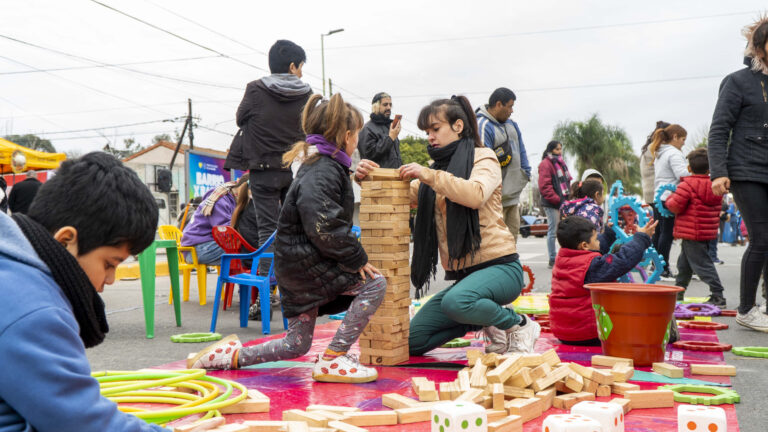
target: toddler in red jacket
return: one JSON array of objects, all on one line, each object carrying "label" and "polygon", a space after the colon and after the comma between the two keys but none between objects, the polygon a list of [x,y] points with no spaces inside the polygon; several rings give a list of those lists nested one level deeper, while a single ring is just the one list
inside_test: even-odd
[{"label": "toddler in red jacket", "polygon": [[621,276],[629,272],[642,260],[645,250],[651,246],[651,237],[657,225],[656,221],[650,220],[645,226],[638,228],[637,233],[614,254],[606,253],[616,238],[609,224],[603,234],[598,235],[594,224],[588,219],[574,214],[561,221],[557,229],[557,240],[561,247],[556,258],[552,274],[552,287],[549,299],[550,311],[550,326],[553,334],[565,344],[571,345],[592,346],[600,346],[595,315],[592,306],[590,293],[583,284],[605,282],[614,282]]},{"label": "toddler in red jacket", "polygon": [[[666,207],[676,215],[674,227],[674,238],[682,239],[681,250],[677,263],[678,273],[676,279],[676,286],[687,288],[693,273],[697,274],[701,280],[709,285],[711,295],[706,302],[721,307],[726,307],[726,301],[723,295],[724,290],[713,262],[708,253],[708,245],[710,240],[717,238],[722,197],[714,194],[709,176],[709,166],[706,148],[699,148],[686,155],[689,163],[688,169],[693,175],[682,178],[675,192],[667,198]],[[684,293],[678,293],[679,300]]]}]

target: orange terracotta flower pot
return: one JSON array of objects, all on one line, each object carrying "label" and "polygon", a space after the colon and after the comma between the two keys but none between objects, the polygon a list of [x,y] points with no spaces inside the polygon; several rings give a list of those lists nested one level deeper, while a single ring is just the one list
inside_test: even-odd
[{"label": "orange terracotta flower pot", "polygon": [[625,283],[598,283],[585,285],[586,289],[590,290],[593,307],[596,315],[599,336],[604,354],[617,357],[632,358],[636,366],[649,366],[655,362],[663,362],[666,346],[669,340],[670,330],[677,294],[684,289],[675,286]]}]

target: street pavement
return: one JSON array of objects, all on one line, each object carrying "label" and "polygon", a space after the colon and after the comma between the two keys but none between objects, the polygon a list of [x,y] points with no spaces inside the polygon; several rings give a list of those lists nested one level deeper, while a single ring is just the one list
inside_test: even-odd
[{"label": "street pavement", "polygon": [[[167,277],[157,277],[155,321],[155,339],[146,339],[140,282],[123,280],[106,287],[102,295],[106,303],[110,330],[104,343],[86,351],[93,370],[133,370],[159,365],[186,358],[187,354],[201,349],[206,344],[182,344],[170,342],[170,336],[177,333],[205,332],[209,330],[216,283],[216,274],[208,274],[207,305],[198,305],[197,284],[194,275],[190,290],[190,300],[181,304],[182,327],[176,327],[172,306],[168,304],[170,282]],[[734,388],[741,396],[741,403],[736,405],[741,431],[764,431],[765,402],[768,398],[768,359],[756,359],[736,356],[725,352],[726,363],[737,366],[738,374],[733,380]],[[519,240],[518,249],[522,263],[530,266],[535,274],[534,292],[550,292],[551,270],[547,269],[547,252],[545,239],[530,237]],[[724,286],[729,309],[738,305],[740,262],[745,246],[734,247],[721,243],[719,247],[719,256],[726,264],[716,266]],[[244,341],[263,337],[260,321],[249,321],[249,328],[239,328],[238,300],[236,295],[232,308],[219,312],[217,331],[225,335],[235,333]],[[752,331],[736,324],[734,318],[715,318],[715,321],[728,323],[731,328],[718,332],[719,341],[738,346],[768,346],[768,334]],[[708,294],[707,286],[694,278],[688,290],[688,296],[704,297]],[[431,294],[449,286],[440,273],[430,289]],[[283,331],[281,315],[276,311],[271,324],[273,333]],[[677,241],[672,250],[672,264],[676,263],[679,247]],[[320,318],[319,322],[327,322],[327,318]]]}]

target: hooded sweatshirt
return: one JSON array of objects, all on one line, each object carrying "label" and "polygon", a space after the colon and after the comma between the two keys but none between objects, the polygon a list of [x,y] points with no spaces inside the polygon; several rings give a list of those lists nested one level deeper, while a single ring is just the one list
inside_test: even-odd
[{"label": "hooded sweatshirt", "polygon": [[[656,191],[662,185],[671,183],[677,185],[682,177],[690,175],[690,173],[687,169],[688,165],[681,151],[670,144],[662,144],[657,151],[654,163],[655,176],[654,183],[654,196]],[[665,201],[667,197],[671,192],[667,191],[662,195],[661,200]]]},{"label": "hooded sweatshirt", "polygon": [[518,125],[513,120],[509,119],[502,124],[492,115],[487,110],[488,106],[484,105],[476,109],[479,134],[484,145],[494,150],[502,167],[502,204],[504,208],[518,204],[521,191],[530,180],[531,170],[526,151]]},{"label": "hooded sweatshirt", "polygon": [[278,170],[287,171],[291,168],[282,166],[282,155],[297,142],[305,138],[300,121],[302,109],[312,93],[311,87],[292,74],[273,74],[248,84],[244,96],[236,113],[236,121],[242,132],[237,149],[234,142],[231,151],[241,153],[237,157],[243,160],[242,167],[257,170]]}]

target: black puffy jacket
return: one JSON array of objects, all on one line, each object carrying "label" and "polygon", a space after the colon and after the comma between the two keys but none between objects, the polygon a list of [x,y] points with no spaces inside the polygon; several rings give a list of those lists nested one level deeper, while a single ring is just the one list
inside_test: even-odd
[{"label": "black puffy jacket", "polygon": [[320,314],[338,312],[350,304],[350,296],[339,296],[362,280],[357,272],[367,263],[368,258],[361,244],[351,231],[354,206],[354,197],[348,169],[326,155],[321,155],[314,162],[302,164],[284,200],[278,223],[277,234],[274,242],[275,258],[275,271],[282,298],[285,317],[294,317],[321,305]]},{"label": "black puffy jacket", "polygon": [[732,180],[768,183],[768,116],[768,75],[745,68],[726,76],[721,84],[708,138],[708,150],[711,178],[728,177]]},{"label": "black puffy jacket", "polygon": [[379,115],[371,114],[371,121],[367,122],[361,130],[359,134],[358,147],[361,159],[367,159],[377,163],[382,168],[399,168],[402,164],[402,160],[399,147],[400,143],[399,139],[392,140],[389,134],[390,126],[393,120]]}]

